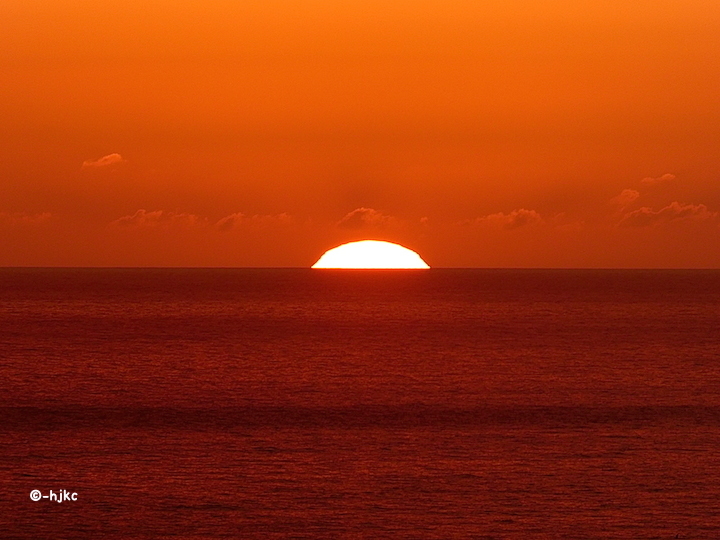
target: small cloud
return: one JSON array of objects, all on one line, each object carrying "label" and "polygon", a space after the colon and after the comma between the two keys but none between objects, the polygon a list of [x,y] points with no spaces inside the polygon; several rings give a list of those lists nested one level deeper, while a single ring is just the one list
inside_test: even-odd
[{"label": "small cloud", "polygon": [[245,215],[241,213],[233,213],[219,220],[215,225],[218,230],[224,231],[228,231],[234,228],[239,224],[245,219]]},{"label": "small cloud", "polygon": [[648,207],[643,207],[626,214],[619,223],[619,226],[626,227],[642,227],[658,225],[678,220],[705,220],[712,219],[717,217],[717,213],[709,211],[707,207],[703,204],[695,205],[691,204],[683,205],[676,201],[658,211],[654,211]]},{"label": "small cloud", "polygon": [[541,224],[543,220],[539,213],[534,210],[529,210],[521,208],[507,213],[500,212],[481,217],[474,221],[478,223],[486,223],[498,226],[508,230],[514,229],[529,225]]},{"label": "small cloud", "polygon": [[293,217],[286,213],[270,215],[255,214],[251,218],[240,212],[231,214],[220,219],[214,226],[221,231],[228,231],[244,225],[257,225],[261,226],[278,225],[286,225],[294,222]]},{"label": "small cloud", "polygon": [[643,178],[641,181],[642,184],[647,185],[652,185],[667,182],[674,180],[676,176],[668,173],[656,178],[650,177]]},{"label": "small cloud", "polygon": [[420,224],[423,226],[428,226],[429,224],[429,220],[427,216],[420,218]]},{"label": "small cloud", "polygon": [[172,226],[179,226],[188,228],[206,224],[207,220],[198,216],[193,214],[168,212],[160,210],[148,212],[144,209],[140,209],[132,215],[124,216],[112,222],[111,226],[132,228],[147,227]]},{"label": "small cloud", "polygon": [[640,197],[640,193],[636,190],[630,189],[624,189],[620,194],[612,198],[611,202],[621,207],[627,206],[636,200]]},{"label": "small cloud", "polygon": [[46,222],[52,217],[52,214],[47,212],[35,214],[30,214],[21,212],[11,213],[0,212],[0,224],[13,226],[16,225],[23,225],[38,224]]},{"label": "small cloud", "polygon": [[126,162],[119,153],[113,153],[102,157],[96,160],[88,160],[84,161],[82,165],[82,169],[95,168],[107,167],[108,166],[125,163]]},{"label": "small cloud", "polygon": [[394,218],[383,214],[371,208],[360,207],[352,211],[343,217],[337,224],[338,227],[348,229],[377,228],[385,227],[393,222]]}]

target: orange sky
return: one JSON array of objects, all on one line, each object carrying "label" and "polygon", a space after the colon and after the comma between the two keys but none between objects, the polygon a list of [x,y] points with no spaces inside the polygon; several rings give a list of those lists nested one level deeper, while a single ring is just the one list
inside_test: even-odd
[{"label": "orange sky", "polygon": [[76,0],[2,0],[0,14],[0,266],[310,266],[325,250],[343,242],[367,238],[395,241],[417,250],[431,266],[528,267],[720,267],[720,3],[715,0],[653,1],[476,0],[292,0],[135,0],[96,2]]}]

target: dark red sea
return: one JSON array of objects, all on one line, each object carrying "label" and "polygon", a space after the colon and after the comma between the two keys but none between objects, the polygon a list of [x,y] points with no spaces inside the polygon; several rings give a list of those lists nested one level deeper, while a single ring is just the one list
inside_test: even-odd
[{"label": "dark red sea", "polygon": [[503,270],[335,271],[300,269],[0,269],[0,538],[5,539],[416,538],[554,539],[559,538],[720,538],[720,271],[630,270]]}]

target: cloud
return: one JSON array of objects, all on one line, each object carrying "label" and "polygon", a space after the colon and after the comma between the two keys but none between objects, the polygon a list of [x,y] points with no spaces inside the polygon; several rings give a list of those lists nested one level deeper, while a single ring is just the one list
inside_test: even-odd
[{"label": "cloud", "polygon": [[234,213],[220,219],[215,225],[218,230],[224,231],[228,231],[234,228],[238,225],[245,219],[245,215],[241,213]]},{"label": "cloud", "polygon": [[647,185],[652,185],[671,181],[675,179],[675,175],[668,173],[656,178],[650,177],[643,178],[641,181],[642,184]]},{"label": "cloud", "polygon": [[21,212],[11,213],[0,212],[0,224],[13,226],[18,225],[22,225],[39,224],[48,221],[52,216],[52,214],[47,212],[36,214],[29,214]]},{"label": "cloud", "polygon": [[612,198],[611,202],[621,207],[624,207],[630,204],[636,200],[640,197],[640,193],[636,190],[630,189],[624,189],[620,194]]},{"label": "cloud", "polygon": [[717,217],[717,213],[710,212],[706,206],[702,204],[696,205],[691,204],[683,205],[676,201],[658,211],[654,211],[648,207],[643,207],[626,214],[619,223],[619,226],[626,227],[643,227],[657,225],[679,220],[705,220],[712,219]]},{"label": "cloud", "polygon": [[107,167],[108,166],[125,163],[126,162],[119,153],[113,153],[102,157],[96,160],[87,160],[82,163],[82,169]]},{"label": "cloud", "polygon": [[132,228],[147,227],[158,227],[179,226],[187,228],[205,225],[207,220],[196,215],[187,213],[180,213],[168,212],[160,210],[148,212],[144,209],[140,209],[132,215],[126,215],[112,222],[112,226]]},{"label": "cloud", "polygon": [[508,230],[514,229],[529,225],[541,224],[543,220],[539,213],[534,210],[529,210],[521,208],[507,213],[500,212],[481,217],[474,221],[478,223],[486,223],[498,226]]},{"label": "cloud", "polygon": [[262,226],[279,225],[286,225],[294,222],[293,217],[286,213],[282,213],[273,215],[265,215],[257,214],[250,217],[240,212],[231,214],[220,219],[214,226],[221,231],[228,231],[244,225],[258,225]]},{"label": "cloud", "polygon": [[371,208],[360,207],[352,211],[343,217],[337,224],[337,227],[349,229],[376,228],[384,227],[392,223],[395,220],[391,216],[385,215]]}]

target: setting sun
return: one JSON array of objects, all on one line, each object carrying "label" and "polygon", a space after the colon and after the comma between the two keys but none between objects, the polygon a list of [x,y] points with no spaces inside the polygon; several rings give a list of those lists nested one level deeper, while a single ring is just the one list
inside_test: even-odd
[{"label": "setting sun", "polygon": [[324,253],[311,268],[342,269],[425,269],[430,268],[417,253],[409,249],[394,243],[382,241],[365,240],[343,244]]}]

